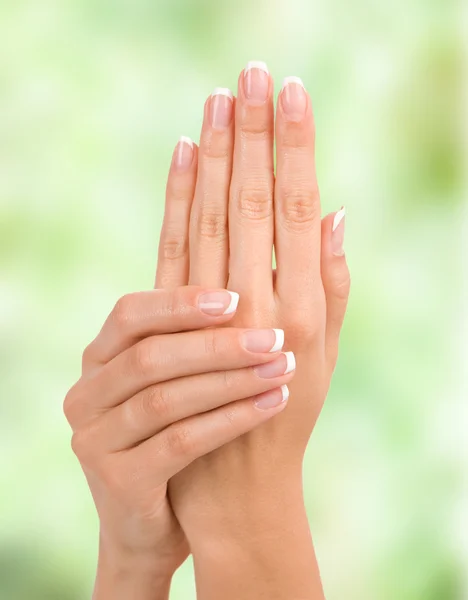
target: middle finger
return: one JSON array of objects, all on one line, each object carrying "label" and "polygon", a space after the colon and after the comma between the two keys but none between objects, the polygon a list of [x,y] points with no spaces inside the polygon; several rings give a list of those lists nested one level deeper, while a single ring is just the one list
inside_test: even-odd
[{"label": "middle finger", "polygon": [[191,332],[147,337],[120,354],[87,379],[81,380],[70,390],[68,401],[70,421],[77,425],[124,401],[141,390],[153,384],[182,377],[209,372],[242,368],[271,361],[282,348],[284,341],[284,331],[275,329],[259,329],[220,328],[202,330]]},{"label": "middle finger", "polygon": [[238,86],[238,96],[236,104],[234,156],[229,208],[230,268],[230,284],[235,291],[242,291],[251,300],[265,297],[268,290],[272,290],[272,255],[274,218],[273,213],[273,198],[274,176],[273,149],[274,128],[273,83],[265,63],[251,61],[240,75]]}]

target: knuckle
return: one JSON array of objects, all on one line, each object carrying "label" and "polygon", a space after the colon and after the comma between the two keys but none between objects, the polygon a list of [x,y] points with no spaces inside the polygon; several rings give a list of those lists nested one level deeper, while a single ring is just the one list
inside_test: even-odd
[{"label": "knuckle", "polygon": [[235,371],[226,370],[218,373],[218,377],[220,378],[220,383],[222,387],[227,392],[231,392],[238,388],[241,378],[239,373]]},{"label": "knuckle", "polygon": [[236,198],[236,204],[240,215],[248,220],[261,221],[272,218],[273,212],[273,199],[270,185],[266,182],[250,187],[243,186],[237,191]]},{"label": "knuckle", "polygon": [[79,388],[79,381],[73,385],[67,393],[64,399],[63,404],[63,413],[70,424],[73,419],[73,416],[75,412],[76,406],[79,401],[80,397]]},{"label": "knuckle", "polygon": [[228,424],[229,427],[232,428],[234,427],[237,420],[238,414],[238,410],[235,402],[230,405],[226,406],[226,407],[223,411],[223,415]]},{"label": "knuckle", "polygon": [[[231,155],[231,147],[229,139],[223,132],[215,132],[211,131],[210,134],[204,137],[202,146],[203,156],[205,160],[208,164],[205,165],[207,169],[216,168],[220,167],[219,161],[227,161]],[[213,165],[209,165],[212,160],[215,164]]]},{"label": "knuckle", "polygon": [[291,120],[283,130],[281,142],[281,152],[283,156],[286,154],[296,156],[303,156],[306,152],[309,156],[313,152],[313,148],[315,139],[315,129],[313,126],[311,129],[305,128],[301,122],[293,122]]},{"label": "knuckle", "polygon": [[172,204],[180,204],[179,208],[183,210],[190,205],[191,199],[191,187],[184,178],[174,177],[170,177],[167,184],[166,193],[166,198]]},{"label": "knuckle", "polygon": [[171,416],[172,400],[169,391],[164,386],[158,385],[153,385],[146,389],[141,399],[141,412],[143,416],[152,420],[165,421]]},{"label": "knuckle", "polygon": [[83,368],[94,360],[94,344],[95,343],[91,342],[85,348],[82,354],[82,366]]},{"label": "knuckle", "polygon": [[186,236],[182,235],[177,235],[173,234],[173,235],[164,236],[164,237],[161,241],[161,252],[162,258],[168,261],[172,261],[177,260],[187,255],[188,249],[188,241]]},{"label": "knuckle", "polygon": [[210,239],[215,239],[221,241],[225,241],[227,234],[227,219],[225,213],[204,210],[199,216],[198,223],[199,232],[202,237]]},{"label": "knuckle", "polygon": [[63,402],[63,412],[67,420],[70,422],[70,418],[72,413],[73,399],[73,397],[72,390],[69,390],[66,395]]},{"label": "knuckle", "polygon": [[343,272],[336,276],[333,282],[333,292],[337,298],[343,301],[347,301],[350,292],[351,282],[350,274],[348,269],[346,268],[344,274]]},{"label": "knuckle", "polygon": [[154,341],[152,338],[148,338],[134,345],[132,352],[132,356],[131,360],[132,364],[132,370],[134,370],[138,373],[145,376],[146,375],[153,372],[158,360],[156,359],[158,350]]},{"label": "knuckle", "polygon": [[265,113],[264,107],[258,106],[248,106],[245,110],[239,125],[240,134],[246,143],[253,142],[257,142],[263,144],[267,142],[271,143],[270,139],[272,135],[272,126],[269,119],[269,115]]},{"label": "knuckle", "polygon": [[280,204],[282,208],[283,217],[286,227],[294,231],[310,228],[311,224],[320,218],[320,213],[319,192],[317,187],[312,185],[306,186],[299,184],[295,186],[289,184],[281,186],[279,193],[282,200]]},{"label": "knuckle", "polygon": [[290,339],[296,344],[300,346],[316,339],[324,331],[325,315],[325,306],[317,305],[315,310],[312,313],[309,309],[303,310],[292,310],[288,316],[287,323],[287,329]]},{"label": "knuckle", "polygon": [[129,321],[131,320],[134,313],[135,298],[135,294],[131,293],[125,295],[118,299],[116,303],[112,312],[112,318],[113,322],[119,329],[123,329],[127,328]]},{"label": "knuckle", "polygon": [[192,456],[194,453],[194,442],[191,429],[180,421],[178,424],[173,425],[166,430],[168,438],[168,447],[173,454],[181,456]]},{"label": "knuckle", "polygon": [[160,260],[157,267],[157,275],[156,280],[158,289],[169,289],[173,288],[176,284],[174,280],[174,270],[170,266],[168,262]]},{"label": "knuckle", "polygon": [[71,446],[73,452],[81,462],[89,458],[90,452],[90,447],[88,443],[88,437],[83,430],[78,430],[73,433],[71,441]]},{"label": "knuckle", "polygon": [[188,304],[187,291],[185,287],[178,287],[168,294],[163,297],[164,303],[164,315],[168,318],[183,314],[186,310]]}]

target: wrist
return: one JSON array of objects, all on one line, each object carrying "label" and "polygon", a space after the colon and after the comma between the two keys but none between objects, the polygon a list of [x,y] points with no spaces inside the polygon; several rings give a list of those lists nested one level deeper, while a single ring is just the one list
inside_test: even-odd
[{"label": "wrist", "polygon": [[265,544],[267,539],[293,534],[299,529],[309,535],[308,523],[304,501],[301,471],[290,471],[279,477],[263,477],[239,487],[229,486],[225,489],[216,488],[211,490],[209,499],[205,498],[203,508],[197,503],[197,515],[192,514],[182,522],[192,550],[211,551],[221,545],[229,544],[233,550],[249,551],[244,541],[249,540],[249,547]]},{"label": "wrist", "polygon": [[235,507],[231,504],[225,507],[225,522],[218,520],[203,531],[197,530],[189,541],[193,555],[196,581],[200,596],[210,600],[216,600],[227,585],[230,592],[229,598],[242,598],[246,600],[256,600],[260,597],[281,599],[300,598],[307,600],[324,600],[323,592],[301,488],[288,488],[285,493],[277,493],[268,497],[262,494],[255,503],[250,500]]},{"label": "wrist", "polygon": [[93,600],[106,600],[111,597],[115,600],[124,600],[135,597],[141,600],[168,600],[171,582],[175,569],[159,561],[157,557],[153,554],[142,552],[132,552],[127,549],[104,544],[101,538],[100,543],[98,565]]}]

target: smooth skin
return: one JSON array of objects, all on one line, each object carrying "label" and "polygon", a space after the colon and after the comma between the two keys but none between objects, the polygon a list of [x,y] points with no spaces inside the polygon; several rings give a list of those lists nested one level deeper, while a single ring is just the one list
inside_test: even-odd
[{"label": "smooth skin", "polygon": [[[161,252],[156,286],[193,284],[224,286],[240,294],[239,310],[231,323],[238,327],[281,327],[286,333],[286,348],[295,352],[298,370],[290,384],[291,398],[285,410],[267,423],[191,464],[169,482],[170,502],[193,551],[198,595],[203,600],[256,600],[267,598],[312,600],[324,598],[302,495],[302,465],[304,452],[326,396],[337,358],[339,336],[348,298],[350,278],[342,247],[344,224],[343,219],[333,232],[334,213],[322,221],[314,155],[315,131],[310,97],[297,79],[290,79],[279,94],[275,124],[273,104],[273,83],[270,75],[256,65],[240,73],[238,93],[231,112],[213,119],[214,112],[229,108],[225,95],[216,94],[207,100],[200,147],[186,171],[171,170],[169,189],[179,189],[175,197],[169,196],[161,244],[163,250],[176,242],[180,252],[171,257]],[[185,207],[191,203],[190,220],[171,220],[172,203]],[[193,181],[196,168],[197,180],[192,200],[192,187],[183,188],[182,179]],[[276,179],[273,168],[273,141],[276,137]],[[273,247],[277,263],[276,273],[272,269]]]},{"label": "smooth skin", "polygon": [[[66,396],[64,410],[73,430],[73,448],[83,466],[100,518],[100,552],[94,599],[167,600],[172,575],[191,550],[194,554],[198,596],[204,599],[323,598],[302,496],[301,468],[304,450],[324,400],[337,357],[338,341],[349,289],[349,275],[342,249],[344,221],[332,233],[333,213],[320,222],[320,208],[314,166],[314,130],[310,101],[295,84],[280,93],[276,125],[277,175],[273,176],[273,81],[262,69],[252,68],[241,73],[237,100],[219,92],[207,100],[200,146],[182,141],[176,146],[168,179],[165,217],[161,239],[155,290],[127,295],[118,301],[98,336],[84,351],[82,375]],[[228,293],[215,310],[212,301],[227,289],[240,294],[239,310],[222,315],[232,298]],[[276,338],[273,328],[285,330],[287,354],[272,348]],[[291,115],[285,110],[295,99],[305,109],[302,117],[296,106]],[[297,370],[284,374],[292,359],[291,350],[297,359]],[[258,93],[262,80],[268,96],[262,101]],[[277,271],[272,271],[273,242],[277,259]],[[255,352],[244,347],[256,335]],[[285,400],[284,385],[288,385],[292,398]]]}]

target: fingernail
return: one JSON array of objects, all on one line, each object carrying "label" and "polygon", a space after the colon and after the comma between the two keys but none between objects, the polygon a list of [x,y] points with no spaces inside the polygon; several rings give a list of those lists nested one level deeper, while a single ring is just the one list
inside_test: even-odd
[{"label": "fingernail", "polygon": [[269,71],[267,65],[261,61],[250,61],[244,70],[244,89],[246,98],[256,101],[263,102],[267,99],[269,88]]},{"label": "fingernail", "polygon": [[190,138],[185,136],[181,136],[175,150],[175,165],[178,170],[183,171],[189,168],[192,162],[193,158],[193,142]]},{"label": "fingernail", "polygon": [[342,207],[335,215],[333,222],[332,229],[332,235],[331,239],[332,249],[332,253],[336,256],[343,256],[344,254],[343,246],[345,229],[345,216],[346,212],[345,207]]},{"label": "fingernail", "polygon": [[198,300],[198,306],[200,311],[211,316],[218,316],[232,314],[237,308],[239,300],[239,294],[235,292],[231,292],[226,290],[218,291],[207,292],[201,295]]},{"label": "fingernail", "polygon": [[269,363],[268,363],[254,367],[255,374],[261,378],[272,378],[281,376],[292,372],[296,367],[295,357],[293,352],[286,352],[281,354],[278,358]]},{"label": "fingernail", "polygon": [[256,397],[254,403],[257,408],[261,410],[267,410],[278,406],[284,403],[288,400],[289,396],[289,391],[288,386],[284,385],[279,388],[261,394]]},{"label": "fingernail", "polygon": [[233,96],[232,92],[227,88],[216,88],[211,95],[210,112],[210,120],[214,129],[222,129],[228,127],[232,118]]},{"label": "fingernail", "polygon": [[248,331],[243,334],[243,344],[245,349],[252,352],[277,352],[284,346],[284,331],[281,329],[260,329],[258,330],[252,330]]},{"label": "fingernail", "polygon": [[292,121],[299,121],[304,117],[307,106],[307,95],[302,80],[298,77],[291,76],[284,78],[281,99],[283,109],[287,117]]}]

